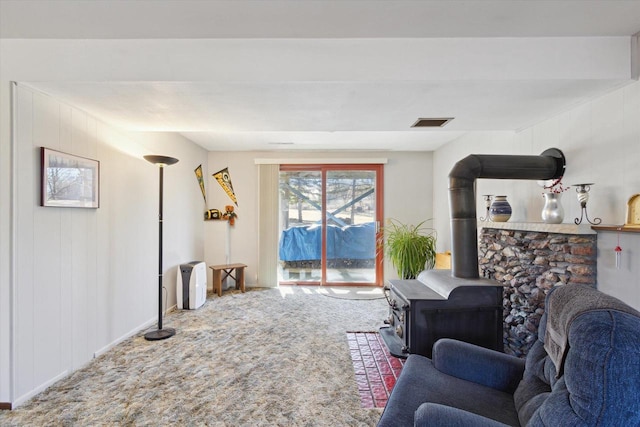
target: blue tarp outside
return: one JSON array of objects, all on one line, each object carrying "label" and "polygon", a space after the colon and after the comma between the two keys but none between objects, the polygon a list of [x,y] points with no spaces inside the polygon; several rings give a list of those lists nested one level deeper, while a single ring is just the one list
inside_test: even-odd
[{"label": "blue tarp outside", "polygon": [[[327,259],[374,259],[376,247],[375,222],[369,222],[364,224],[341,227],[334,225],[328,225],[327,242]],[[279,247],[279,255],[281,261],[321,260],[321,225],[313,225],[292,227],[282,232]]]}]

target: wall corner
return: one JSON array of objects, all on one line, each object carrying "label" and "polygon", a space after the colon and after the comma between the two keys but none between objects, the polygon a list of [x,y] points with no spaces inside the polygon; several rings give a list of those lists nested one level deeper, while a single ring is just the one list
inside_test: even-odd
[{"label": "wall corner", "polygon": [[631,49],[630,55],[631,65],[631,77],[635,80],[640,80],[640,32],[639,32],[631,36],[631,41],[630,45]]}]

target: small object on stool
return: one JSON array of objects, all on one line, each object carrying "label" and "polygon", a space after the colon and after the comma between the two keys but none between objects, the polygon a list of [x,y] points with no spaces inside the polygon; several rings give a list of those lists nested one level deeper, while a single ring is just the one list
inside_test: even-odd
[{"label": "small object on stool", "polygon": [[[248,266],[241,263],[235,263],[233,264],[215,265],[210,267],[213,272],[213,290],[219,297],[222,296],[222,282],[228,277],[234,278],[236,285],[236,289],[240,289],[243,293],[245,292],[244,269]],[[233,270],[236,270],[236,276],[233,275]],[[225,276],[222,276],[223,272]]]}]

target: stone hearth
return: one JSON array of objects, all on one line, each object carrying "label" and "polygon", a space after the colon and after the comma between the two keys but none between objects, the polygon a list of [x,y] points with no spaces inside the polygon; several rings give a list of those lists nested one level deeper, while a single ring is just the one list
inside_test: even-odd
[{"label": "stone hearth", "polygon": [[524,358],[537,336],[538,325],[544,310],[545,295],[552,287],[572,283],[596,286],[596,258],[597,236],[591,229],[563,224],[557,226],[541,224],[479,223],[479,263],[481,275],[486,278],[496,280],[505,286],[503,302],[504,312],[504,352]]}]

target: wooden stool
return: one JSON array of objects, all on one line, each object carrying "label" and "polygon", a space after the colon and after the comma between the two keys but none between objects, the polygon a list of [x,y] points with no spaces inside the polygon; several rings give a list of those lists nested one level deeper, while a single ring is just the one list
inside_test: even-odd
[{"label": "wooden stool", "polygon": [[[229,276],[235,280],[236,285],[236,289],[240,289],[243,294],[245,292],[244,271],[247,265],[240,263],[235,263],[233,264],[229,264],[210,266],[213,272],[213,291],[216,292],[219,297],[222,295],[222,282]],[[236,270],[236,275],[231,274]],[[224,271],[224,278],[222,275]]]}]

